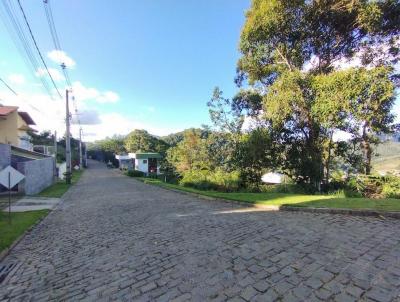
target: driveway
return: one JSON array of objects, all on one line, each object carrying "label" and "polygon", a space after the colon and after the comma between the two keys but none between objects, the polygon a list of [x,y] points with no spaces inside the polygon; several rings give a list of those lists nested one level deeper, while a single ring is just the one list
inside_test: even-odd
[{"label": "driveway", "polygon": [[225,301],[321,301],[400,301],[400,220],[305,213],[249,211],[239,206],[216,201],[208,201],[147,185],[107,169],[101,163],[91,162],[89,168],[78,183],[64,196],[63,201],[45,220],[23,239],[1,264],[14,265],[13,269],[0,286],[0,301],[13,301],[83,300],[91,301]]}]

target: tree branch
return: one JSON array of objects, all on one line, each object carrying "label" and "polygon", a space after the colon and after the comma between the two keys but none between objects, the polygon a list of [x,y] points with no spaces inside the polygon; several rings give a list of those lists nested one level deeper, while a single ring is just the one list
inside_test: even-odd
[{"label": "tree branch", "polygon": [[288,60],[281,52],[277,46],[276,50],[280,56],[284,61],[288,67],[291,72],[292,70],[292,68]]}]

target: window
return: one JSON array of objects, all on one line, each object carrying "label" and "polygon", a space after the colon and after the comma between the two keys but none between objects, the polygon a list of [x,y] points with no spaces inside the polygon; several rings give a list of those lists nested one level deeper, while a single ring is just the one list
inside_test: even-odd
[{"label": "window", "polygon": [[143,164],[147,164],[147,160],[143,160]]}]

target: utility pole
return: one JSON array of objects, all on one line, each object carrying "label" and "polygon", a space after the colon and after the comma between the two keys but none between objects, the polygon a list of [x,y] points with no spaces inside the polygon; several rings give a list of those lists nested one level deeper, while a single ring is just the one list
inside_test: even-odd
[{"label": "utility pole", "polygon": [[55,131],[54,134],[54,152],[53,150],[54,154],[54,175],[56,181],[58,179],[57,170],[57,131]]},{"label": "utility pole", "polygon": [[72,174],[71,165],[71,154],[70,135],[70,122],[69,103],[69,91],[70,90],[66,89],[66,182],[67,184],[71,184],[71,178]]},{"label": "utility pole", "polygon": [[56,159],[57,157],[57,131],[55,131],[54,134],[54,155]]},{"label": "utility pole", "polygon": [[83,163],[82,150],[82,128],[80,128],[79,131],[79,147],[80,169],[84,168],[83,167]]}]

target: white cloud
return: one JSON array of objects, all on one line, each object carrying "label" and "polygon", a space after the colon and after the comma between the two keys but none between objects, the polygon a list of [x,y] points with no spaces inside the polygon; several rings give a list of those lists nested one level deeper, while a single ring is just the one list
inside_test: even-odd
[{"label": "white cloud", "polygon": [[94,88],[89,87],[85,87],[81,82],[74,82],[72,86],[73,92],[75,96],[78,101],[87,101],[91,100],[95,101],[99,103],[116,103],[119,99],[119,95],[113,91],[109,91],[101,92]]},{"label": "white cloud", "polygon": [[[101,102],[107,100],[107,102],[116,102],[119,98],[115,92],[109,91],[101,92],[94,88],[86,87],[79,81],[74,84],[74,92],[76,95],[76,103],[71,101],[70,106],[71,113],[73,114],[77,105],[79,117],[84,133],[84,141],[93,141],[117,134],[125,135],[136,129],[145,129],[155,135],[166,135],[170,133],[184,130],[179,128],[171,128],[165,125],[155,126],[149,122],[142,122],[137,120],[137,116],[133,117],[127,116],[117,112],[100,113],[97,108],[97,103],[89,102],[84,102],[92,99],[97,102]],[[58,137],[62,137],[65,132],[65,100],[56,98],[54,101],[47,94],[19,91],[19,96],[15,96],[11,92],[4,88],[0,87],[0,103],[5,105],[18,106],[20,110],[28,112],[32,117],[36,124],[35,128],[39,131],[46,130],[57,131]],[[76,116],[73,115],[71,130],[73,137],[79,137],[79,129]]]},{"label": "white cloud", "polygon": [[[99,113],[95,110],[88,109],[86,110],[78,111],[79,116],[76,115],[73,115],[72,118],[72,124],[78,124],[78,122],[80,122],[81,125],[97,125],[101,123],[101,121],[99,117]],[[78,116],[79,118],[79,120],[78,121]]]},{"label": "white cloud", "polygon": [[99,95],[100,96],[96,98],[97,102],[102,103],[114,103],[118,102],[119,98],[119,95],[116,93],[111,91],[107,91],[103,93]]},{"label": "white cloud", "polygon": [[123,115],[119,113],[114,112],[112,113],[100,114],[99,116],[101,123],[96,125],[91,125],[85,126],[84,131],[89,134],[86,138],[88,141],[92,141],[101,139],[107,137],[113,136],[115,134],[121,135],[125,135],[136,129],[146,129],[149,133],[160,136],[165,135],[183,130],[184,129],[178,129],[165,127],[161,128],[145,123],[136,120]]},{"label": "white cloud", "polygon": [[[57,69],[53,68],[48,68],[48,70],[50,74],[54,80],[54,81],[58,82],[64,80],[64,77]],[[36,76],[40,77],[44,77],[48,76],[47,70],[44,68],[38,68],[38,69],[35,74]]]},{"label": "white cloud", "polygon": [[73,68],[76,64],[76,62],[63,51],[55,50],[48,52],[47,55],[52,61],[59,64],[63,64],[63,63],[67,66],[65,67]]},{"label": "white cloud", "polygon": [[20,85],[25,83],[25,77],[21,74],[10,74],[8,77],[8,79],[12,85],[13,84]]},{"label": "white cloud", "polygon": [[19,106],[19,110],[28,112],[36,123],[34,127],[40,131],[43,130],[51,129],[52,131],[57,130],[58,133],[64,133],[65,129],[64,122],[65,118],[65,114],[64,110],[65,106],[64,102],[60,99],[52,100],[48,95],[19,92],[19,96],[16,96],[10,92],[4,90],[0,90],[0,98],[3,105]]}]

